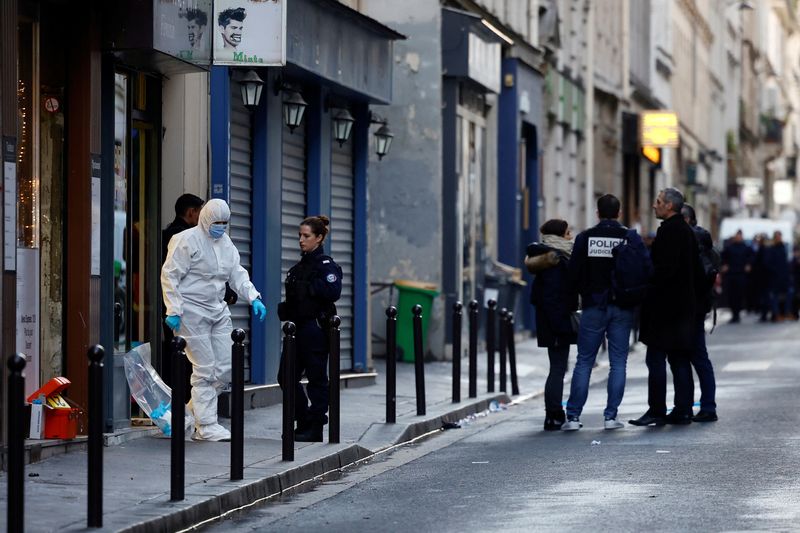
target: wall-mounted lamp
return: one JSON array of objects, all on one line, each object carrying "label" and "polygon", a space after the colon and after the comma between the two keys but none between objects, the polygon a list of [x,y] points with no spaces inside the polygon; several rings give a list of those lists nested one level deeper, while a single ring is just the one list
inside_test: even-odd
[{"label": "wall-mounted lamp", "polygon": [[263,81],[254,70],[250,70],[240,79],[241,91],[241,95],[243,103],[249,110],[253,111],[259,104],[264,83]]},{"label": "wall-mounted lamp", "polygon": [[338,141],[340,147],[349,139],[353,125],[355,120],[348,110],[344,108],[342,108],[335,111],[332,119],[333,125],[333,135],[335,140]]},{"label": "wall-mounted lamp", "polygon": [[381,117],[372,111],[370,114],[370,124],[381,124],[381,126],[374,134],[376,141],[376,153],[381,161],[385,155],[387,155],[391,147],[394,135],[387,125],[388,121],[387,119]]},{"label": "wall-mounted lamp", "polygon": [[283,92],[283,111],[284,121],[291,133],[301,124],[306,108],[308,105],[298,90],[289,85],[283,83],[280,77],[276,81],[274,92],[277,95]]}]

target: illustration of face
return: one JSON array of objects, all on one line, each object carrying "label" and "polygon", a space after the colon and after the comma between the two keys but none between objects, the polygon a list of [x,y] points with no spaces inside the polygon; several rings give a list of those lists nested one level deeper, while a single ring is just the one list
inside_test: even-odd
[{"label": "illustration of face", "polygon": [[228,49],[235,48],[241,43],[243,28],[244,24],[243,21],[232,20],[225,26],[220,26],[220,30],[224,43],[224,48]]},{"label": "illustration of face", "polygon": [[188,38],[191,48],[199,48],[204,31],[205,27],[198,24],[196,20],[188,20]]}]

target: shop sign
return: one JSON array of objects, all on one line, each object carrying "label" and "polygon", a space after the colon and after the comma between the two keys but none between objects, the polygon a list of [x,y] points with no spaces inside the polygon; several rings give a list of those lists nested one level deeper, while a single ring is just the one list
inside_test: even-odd
[{"label": "shop sign", "polygon": [[16,142],[16,137],[3,137],[3,191],[4,212],[3,229],[4,251],[4,268],[7,272],[16,270],[17,215]]},{"label": "shop sign", "polygon": [[212,0],[154,0],[153,22],[154,48],[158,50],[188,61],[207,65],[211,57],[211,50],[212,32],[215,27],[212,20]]},{"label": "shop sign", "polygon": [[58,98],[53,96],[49,96],[44,98],[43,103],[44,110],[48,112],[53,114],[57,113],[60,109],[60,104]]},{"label": "shop sign", "polygon": [[39,386],[40,347],[39,338],[40,334],[39,317],[40,288],[39,264],[40,250],[36,248],[17,248],[16,253],[18,266],[16,280],[16,350],[26,356],[26,370],[25,391],[27,396],[34,392]]},{"label": "shop sign", "polygon": [[740,200],[744,205],[751,206],[757,206],[763,204],[763,193],[762,195],[763,180],[758,177],[741,177],[736,180],[740,190]]},{"label": "shop sign", "polygon": [[640,143],[642,146],[665,147],[677,147],[679,143],[679,127],[677,115],[673,112],[667,111],[644,111],[641,115]]},{"label": "shop sign", "polygon": [[213,33],[213,64],[218,65],[269,66],[283,66],[286,62],[286,0],[216,0],[214,4]]},{"label": "shop sign", "polygon": [[652,146],[642,146],[642,155],[653,164],[656,166],[659,166],[661,162],[661,153],[660,149]]},{"label": "shop sign", "polygon": [[794,183],[792,180],[782,179],[780,180],[776,180],[773,184],[773,196],[774,200],[777,205],[789,205],[793,203],[794,193]]},{"label": "shop sign", "polygon": [[501,45],[498,43],[490,43],[482,39],[474,33],[470,32],[468,44],[468,76],[494,93],[500,93],[501,77]]}]

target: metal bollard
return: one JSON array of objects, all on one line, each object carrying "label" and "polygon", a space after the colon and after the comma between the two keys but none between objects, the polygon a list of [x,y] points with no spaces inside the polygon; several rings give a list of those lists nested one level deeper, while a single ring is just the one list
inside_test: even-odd
[{"label": "metal bollard", "polygon": [[487,352],[487,392],[491,393],[494,392],[494,387],[495,375],[494,371],[495,357],[495,343],[496,321],[496,311],[497,301],[490,299],[487,303],[488,308],[487,313],[486,338]]},{"label": "metal bollard", "polygon": [[22,373],[26,365],[25,355],[18,353],[8,358],[7,365],[10,372],[8,379],[7,407],[8,419],[8,480],[7,525],[9,533],[22,533],[24,526],[24,400],[25,379]]},{"label": "metal bollard", "polygon": [[282,461],[294,461],[294,428],[295,406],[295,390],[296,384],[295,367],[296,347],[295,343],[296,325],[292,322],[286,322],[283,327],[284,338],[283,349],[283,411],[282,456]]},{"label": "metal bollard", "polygon": [[244,355],[245,349],[244,342],[246,334],[243,329],[238,328],[232,331],[231,337],[233,341],[232,348],[232,364],[231,405],[231,453],[230,460],[231,469],[230,480],[243,480],[244,454]]},{"label": "metal bollard", "polygon": [[415,366],[416,399],[417,409],[417,416],[421,416],[426,414],[425,386],[424,373],[424,360],[422,330],[422,307],[417,304],[412,308],[413,318],[414,352]]},{"label": "metal bollard", "polygon": [[478,321],[479,305],[477,300],[472,300],[469,304],[469,367],[468,371],[469,375],[469,398],[477,398],[477,350],[478,328]]},{"label": "metal bollard", "polygon": [[89,387],[88,454],[88,497],[87,528],[102,528],[103,502],[103,423],[104,418],[103,407],[103,370],[104,348],[100,345],[95,345],[88,349],[89,369],[88,383]]},{"label": "metal bollard", "polygon": [[454,313],[453,318],[453,350],[452,355],[453,359],[452,364],[452,403],[460,403],[460,394],[461,356],[462,312],[463,306],[460,301],[456,301],[453,306]]},{"label": "metal bollard", "polygon": [[507,344],[511,377],[512,395],[519,395],[519,390],[517,373],[515,348],[514,327],[515,325],[513,312],[509,312],[507,316],[507,326],[508,330],[507,337]]},{"label": "metal bollard", "polygon": [[397,307],[391,306],[386,309],[387,322],[386,323],[386,348],[387,352],[386,357],[386,424],[392,424],[396,423],[396,363],[397,357],[396,353]]},{"label": "metal bollard", "polygon": [[508,312],[507,308],[502,308],[499,312],[499,326],[498,330],[499,338],[499,375],[500,383],[499,392],[506,392],[507,388],[507,329],[506,325]]},{"label": "metal bollard", "polygon": [[173,355],[175,359],[173,367],[173,380],[171,410],[172,414],[171,441],[171,501],[180,501],[184,499],[185,485],[185,439],[184,424],[185,414],[184,393],[185,367],[183,363],[185,356],[186,340],[181,336],[175,336],[172,341]]},{"label": "metal bollard", "polygon": [[341,318],[335,314],[330,320],[330,344],[329,367],[329,443],[340,443],[340,358]]}]

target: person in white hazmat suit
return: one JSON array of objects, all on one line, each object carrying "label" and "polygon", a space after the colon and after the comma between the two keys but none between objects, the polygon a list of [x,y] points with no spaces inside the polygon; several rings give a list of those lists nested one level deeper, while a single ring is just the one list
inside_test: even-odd
[{"label": "person in white hazmat suit", "polygon": [[176,334],[184,337],[187,343],[186,354],[193,366],[191,399],[189,407],[195,418],[194,440],[222,441],[230,439],[230,432],[217,422],[217,396],[230,380],[231,365],[232,323],[228,306],[224,300],[227,281],[240,298],[246,298],[251,305],[255,316],[262,322],[266,315],[266,309],[246,270],[241,266],[239,253],[226,232],[230,216],[230,208],[224,200],[212,199],[205,204],[200,213],[198,225],[172,236],[161,272],[162,291],[167,315],[165,322]]}]

